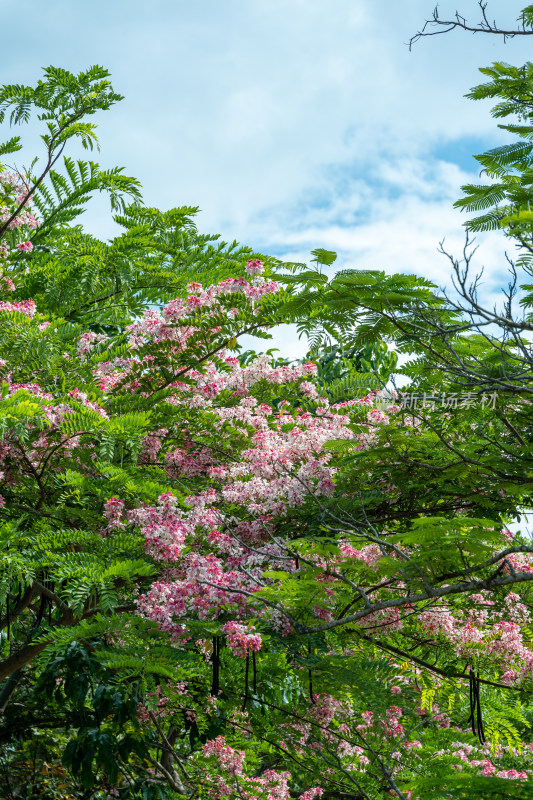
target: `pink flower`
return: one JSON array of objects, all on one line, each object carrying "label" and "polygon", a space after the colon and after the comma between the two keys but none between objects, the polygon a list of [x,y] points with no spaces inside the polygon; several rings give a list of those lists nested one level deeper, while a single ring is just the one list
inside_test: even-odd
[{"label": "pink flower", "polygon": [[249,260],[245,267],[246,272],[250,275],[257,275],[262,274],[264,270],[263,263],[258,259],[254,260]]},{"label": "pink flower", "polygon": [[124,502],[118,498],[112,496],[105,504],[103,514],[109,520],[108,524],[110,528],[121,528],[125,526],[120,520],[124,507]]},{"label": "pink flower", "polygon": [[323,793],[323,789],[319,787],[314,787],[307,790],[300,796],[300,800],[313,800],[313,798],[321,796]]},{"label": "pink flower", "polygon": [[31,318],[32,318],[35,313],[35,302],[31,299],[14,303],[6,302],[0,302],[0,312],[17,312],[25,314]]},{"label": "pink flower", "polygon": [[311,399],[314,399],[318,397],[318,392],[314,384],[313,384],[308,381],[303,381],[299,386],[300,391],[306,396]]},{"label": "pink flower", "polygon": [[204,756],[214,756],[218,761],[223,769],[235,776],[241,775],[243,770],[244,752],[235,749],[227,745],[223,736],[218,736],[216,739],[208,741],[204,746],[202,750]]},{"label": "pink flower", "polygon": [[33,246],[32,242],[28,240],[28,241],[23,242],[16,245],[16,247],[19,251],[24,252],[30,252],[33,250]]},{"label": "pink flower", "polygon": [[[15,290],[15,285],[11,279],[7,277],[2,277],[1,279],[3,283],[3,288],[7,291],[11,292]],[[1,248],[0,249],[0,256],[2,255]]]},{"label": "pink flower", "polygon": [[254,633],[254,629],[235,622],[229,622],[222,626],[222,631],[227,634],[228,646],[234,654],[242,658],[246,657],[250,651],[258,652],[261,648],[262,644],[262,640],[260,634]]}]

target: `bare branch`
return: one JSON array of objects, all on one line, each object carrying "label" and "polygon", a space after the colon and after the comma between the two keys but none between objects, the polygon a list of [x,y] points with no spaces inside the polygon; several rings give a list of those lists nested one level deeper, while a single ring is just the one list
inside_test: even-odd
[{"label": "bare branch", "polygon": [[516,28],[505,29],[498,26],[495,21],[490,22],[486,10],[489,3],[485,0],[479,0],[478,4],[481,11],[481,20],[476,24],[471,24],[462,16],[457,11],[452,19],[441,19],[437,4],[435,7],[431,18],[425,21],[423,26],[409,41],[408,46],[411,51],[414,44],[422,38],[437,35],[448,33],[456,29],[460,29],[474,34],[479,33],[498,35],[503,37],[504,42],[509,38],[533,34],[533,30],[527,28],[523,18],[521,24]]}]

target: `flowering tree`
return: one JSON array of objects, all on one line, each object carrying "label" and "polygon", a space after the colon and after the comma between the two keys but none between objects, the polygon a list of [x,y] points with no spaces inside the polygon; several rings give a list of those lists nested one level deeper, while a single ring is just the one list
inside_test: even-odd
[{"label": "flowering tree", "polygon": [[[161,212],[140,206],[136,182],[87,162],[63,161],[63,172],[53,171],[68,137],[79,136],[88,147],[95,136],[83,117],[118,100],[101,69],[75,76],[50,68],[37,88],[4,87],[0,105],[18,123],[36,108],[48,126],[46,169],[36,176],[2,168],[3,265],[0,308],[1,430],[2,659],[0,663],[4,793],[13,797],[219,798],[274,799],[504,796],[512,779],[514,797],[529,796],[531,745],[529,699],[533,666],[529,629],[533,547],[505,528],[530,493],[527,351],[522,328],[514,340],[474,336],[463,311],[414,277],[348,272],[328,283],[320,269],[334,254],[315,250],[316,270],[289,272],[273,259],[199,235],[192,221],[195,208]],[[269,355],[240,355],[238,338],[294,319],[312,334],[321,323],[346,346],[353,367],[331,372],[330,350],[305,363],[275,362]],[[399,397],[367,389],[386,381],[393,361],[381,352],[385,335],[421,358],[407,369],[414,393],[427,394],[419,408],[406,408]],[[70,224],[94,190],[108,191],[124,233],[107,244]],[[428,395],[468,389],[472,396],[459,409],[428,406]],[[514,386],[494,409],[493,389]],[[494,354],[506,355],[503,377]],[[374,366],[378,377],[357,374]]]}]

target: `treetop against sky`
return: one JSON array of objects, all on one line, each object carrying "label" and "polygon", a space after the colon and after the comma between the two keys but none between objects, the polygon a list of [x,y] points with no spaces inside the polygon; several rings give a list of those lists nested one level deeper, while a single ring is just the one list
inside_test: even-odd
[{"label": "treetop against sky", "polygon": [[[464,182],[456,208],[462,209],[467,236],[457,253],[439,246],[456,290],[446,295],[430,277],[393,267],[347,269],[334,251],[318,241],[304,262],[283,260],[250,242],[228,244],[198,227],[198,207],[148,205],[138,180],[121,167],[105,165],[100,123],[124,103],[107,68],[47,66],[40,78],[3,85],[0,91],[0,123],[12,124],[0,152],[0,785],[5,797],[148,800],[349,800],[530,797],[533,777],[532,545],[530,535],[507,527],[532,503],[531,338],[533,67],[495,63],[482,69],[469,100],[489,100],[498,125],[495,145],[476,157],[485,178]],[[506,260],[508,282],[495,306],[483,302],[476,279],[473,234],[496,236],[515,257]],[[272,354],[270,332],[289,324],[308,340],[309,352],[299,361]],[[116,234],[109,239],[83,227],[82,211],[101,195]],[[397,373],[407,380],[411,403],[388,389]],[[347,16],[356,29],[372,19],[363,3]],[[42,134],[36,162],[23,135],[27,129]],[[500,41],[490,19],[482,16],[479,35]],[[245,349],[250,334],[259,342],[257,353]],[[524,25],[533,28],[533,9],[524,10]]]}]

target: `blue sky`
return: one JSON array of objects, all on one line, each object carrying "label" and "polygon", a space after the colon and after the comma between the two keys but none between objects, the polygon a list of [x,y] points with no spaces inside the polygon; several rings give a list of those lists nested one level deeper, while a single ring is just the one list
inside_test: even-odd
[{"label": "blue sky", "polygon": [[[410,53],[405,44],[433,9],[433,0],[188,0],[130,0],[50,0],[46,2],[0,0],[3,37],[0,59],[2,82],[35,82],[42,66],[53,64],[77,71],[97,62],[110,70],[115,88],[127,98],[98,120],[104,166],[120,165],[142,182],[146,203],[164,208],[180,205],[199,205],[199,228],[290,260],[306,260],[310,250],[318,246],[339,251],[339,265],[420,273],[443,285],[447,280],[447,264],[435,251],[442,237],[456,253],[462,246],[461,216],[451,208],[463,183],[477,179],[472,154],[502,142],[489,113],[489,105],[465,100],[464,93],[482,78],[476,69],[497,59],[519,64],[528,59],[532,40],[504,42],[496,38],[455,33],[420,41]],[[503,245],[490,235],[483,240],[479,259],[487,268],[490,288],[503,275]],[[87,228],[103,238],[114,233],[106,206],[97,203],[84,215]],[[513,0],[491,0],[488,12],[503,23],[512,23],[524,3]],[[446,0],[439,5],[442,17],[458,8],[476,20],[477,0]],[[275,341],[295,355],[300,351],[292,336],[282,332]],[[35,138],[31,133],[25,162],[30,161]]]}]

